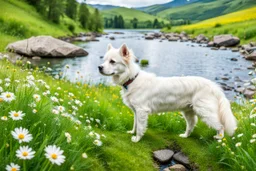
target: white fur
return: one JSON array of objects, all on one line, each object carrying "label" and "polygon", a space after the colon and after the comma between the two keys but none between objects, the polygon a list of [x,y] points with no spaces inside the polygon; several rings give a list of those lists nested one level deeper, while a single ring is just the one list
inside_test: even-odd
[{"label": "white fur", "polygon": [[[105,75],[112,75],[114,83],[122,86],[127,80],[134,78],[137,73],[139,73],[135,80],[130,84],[128,85],[128,89],[123,88],[121,93],[124,103],[134,111],[134,125],[132,130],[127,132],[132,134],[136,133],[136,136],[131,137],[133,142],[138,142],[141,138],[146,130],[148,117],[149,114],[161,112],[175,111],[179,110],[182,111],[187,124],[185,133],[180,135],[180,137],[188,137],[191,133],[197,122],[197,115],[208,125],[218,131],[217,134],[214,138],[219,139],[223,138],[224,134],[224,129],[229,135],[233,134],[237,124],[235,118],[232,113],[229,102],[221,89],[218,85],[211,81],[201,77],[190,76],[178,77],[157,77],[156,75],[142,71],[134,61],[135,57],[131,50],[130,51],[125,44],[118,49],[114,49],[111,44],[108,46],[108,50],[104,58],[104,62],[101,66],[103,67],[102,74]],[[110,63],[111,59],[115,61],[115,63]]]}]

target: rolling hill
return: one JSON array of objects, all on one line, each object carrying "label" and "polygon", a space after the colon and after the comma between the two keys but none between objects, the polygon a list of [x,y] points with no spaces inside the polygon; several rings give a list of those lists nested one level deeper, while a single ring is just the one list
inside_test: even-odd
[{"label": "rolling hill", "polygon": [[233,1],[227,0],[201,0],[201,1],[182,6],[173,8],[170,8],[157,13],[156,15],[163,18],[176,20],[183,19],[189,20],[193,22],[196,22],[211,18],[222,15],[226,14],[251,7],[256,5],[256,1],[254,0],[231,0]]},{"label": "rolling hill", "polygon": [[119,8],[119,6],[109,5],[93,4],[88,4],[88,6],[90,6],[94,8],[97,8],[99,10],[107,10],[117,8]]}]

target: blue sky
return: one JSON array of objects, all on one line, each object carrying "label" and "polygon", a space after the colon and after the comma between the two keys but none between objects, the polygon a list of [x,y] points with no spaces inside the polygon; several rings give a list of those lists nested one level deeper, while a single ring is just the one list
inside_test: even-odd
[{"label": "blue sky", "polygon": [[[156,4],[160,4],[172,1],[173,0],[86,0],[86,3],[91,4],[105,4],[103,5],[107,4],[119,6],[132,7],[139,7],[151,5]],[[82,0],[78,0],[80,1]]]}]

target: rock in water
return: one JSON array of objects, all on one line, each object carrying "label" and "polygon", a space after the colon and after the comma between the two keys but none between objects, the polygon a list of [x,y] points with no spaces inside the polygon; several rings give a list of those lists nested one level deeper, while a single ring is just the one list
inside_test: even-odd
[{"label": "rock in water", "polygon": [[173,151],[168,149],[166,149],[162,150],[154,151],[153,154],[154,158],[160,162],[161,163],[165,163],[169,161],[172,157],[174,153]]},{"label": "rock in water", "polygon": [[254,52],[246,56],[245,55],[245,59],[250,60],[256,60],[256,51],[254,51]]},{"label": "rock in water", "polygon": [[169,170],[172,171],[186,171],[186,169],[183,165],[179,164],[175,164],[175,165],[169,167]]},{"label": "rock in water", "polygon": [[174,160],[175,160],[180,163],[185,165],[189,165],[190,163],[188,157],[183,154],[182,152],[179,152],[173,155]]},{"label": "rock in water", "polygon": [[38,36],[36,37],[31,37],[31,38],[19,41],[10,44],[5,48],[9,51],[17,53],[23,55],[27,56],[54,57],[73,57],[86,56],[89,54],[82,48],[74,45],[63,41],[52,37],[50,36]]},{"label": "rock in water", "polygon": [[217,35],[219,36],[214,36],[214,44],[215,44],[220,47],[221,46],[229,47],[230,46],[235,46],[239,44],[240,43],[240,39],[238,37],[234,37],[231,35]]}]

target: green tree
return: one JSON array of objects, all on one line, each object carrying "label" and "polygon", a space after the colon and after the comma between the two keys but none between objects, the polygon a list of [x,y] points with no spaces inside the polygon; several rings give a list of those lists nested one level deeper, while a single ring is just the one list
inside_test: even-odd
[{"label": "green tree", "polygon": [[99,32],[102,28],[103,27],[102,23],[102,19],[98,9],[95,9],[92,20],[94,25],[93,31]]},{"label": "green tree", "polygon": [[118,19],[119,23],[119,27],[117,28],[124,28],[124,20],[122,16],[123,15],[119,15]]},{"label": "green tree", "polygon": [[159,24],[158,19],[155,19],[153,23],[153,28],[159,28]]},{"label": "green tree", "polygon": [[135,28],[136,29],[138,25],[138,19],[137,18],[133,18],[135,19],[131,20],[131,22],[133,26],[133,28]]},{"label": "green tree", "polygon": [[64,8],[64,6],[63,1],[59,0],[45,0],[44,3],[43,3],[46,8],[47,14],[47,18],[52,21],[56,23],[59,23],[60,21],[60,17],[63,16]]},{"label": "green tree", "polygon": [[67,16],[74,20],[76,19],[77,8],[77,4],[76,0],[67,0],[66,5],[66,7],[65,12]]},{"label": "green tree", "polygon": [[90,14],[86,4],[85,3],[81,3],[79,10],[79,21],[82,27],[85,28],[89,28],[89,24]]},{"label": "green tree", "polygon": [[113,22],[115,22],[113,24],[114,28],[118,28],[118,18],[115,14],[114,18]]}]

